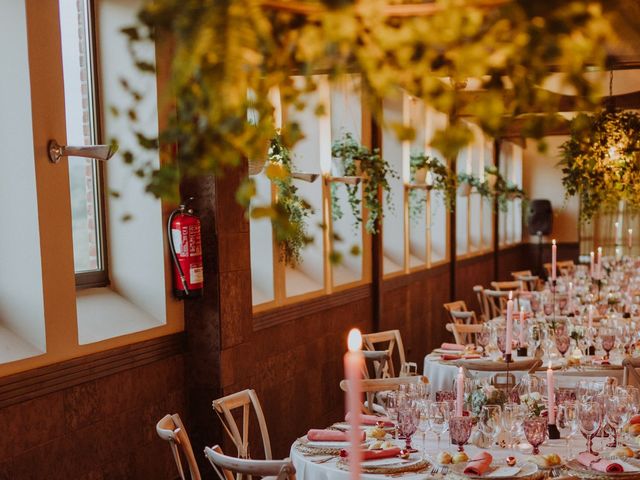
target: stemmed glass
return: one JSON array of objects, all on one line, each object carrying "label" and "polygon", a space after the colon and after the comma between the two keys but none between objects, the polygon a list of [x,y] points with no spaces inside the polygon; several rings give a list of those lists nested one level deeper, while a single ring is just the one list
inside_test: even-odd
[{"label": "stemmed glass", "polygon": [[483,324],[481,331],[476,333],[476,342],[478,346],[482,347],[482,352],[483,356],[486,356],[486,348],[490,341],[491,333],[489,327]]},{"label": "stemmed glass", "polygon": [[602,341],[602,348],[606,351],[605,359],[609,359],[609,353],[613,348],[615,344],[615,332],[609,328],[601,329],[600,333],[600,337]]},{"label": "stemmed glass", "polygon": [[605,422],[609,425],[613,432],[613,441],[606,446],[617,448],[618,428],[631,418],[631,408],[630,406],[631,400],[630,396],[624,393],[617,393],[619,394],[610,395],[605,397]]},{"label": "stemmed glass", "polygon": [[394,422],[395,427],[394,430],[394,438],[397,438],[398,428],[398,415],[400,404],[400,396],[399,392],[393,391],[387,392],[385,409],[387,415],[392,422]]},{"label": "stemmed glass", "polygon": [[544,417],[532,417],[524,420],[524,431],[526,439],[533,446],[533,455],[538,455],[540,452],[539,447],[545,440],[547,432],[547,419]]},{"label": "stemmed glass", "polygon": [[595,454],[593,447],[593,438],[597,433],[601,426],[603,414],[601,405],[599,402],[589,401],[579,403],[578,415],[580,431],[587,439],[587,443],[588,453]]},{"label": "stemmed glass", "polygon": [[479,418],[479,428],[483,435],[491,439],[491,444],[493,445],[500,431],[502,423],[501,414],[502,416],[501,407],[498,405],[484,405],[481,410]]},{"label": "stemmed glass", "polygon": [[417,404],[419,418],[418,423],[418,430],[421,434],[422,444],[422,459],[424,460],[426,457],[426,438],[427,432],[430,428],[429,421],[429,402],[425,399],[421,399]]},{"label": "stemmed glass", "polygon": [[434,402],[429,405],[429,425],[431,430],[435,433],[437,440],[437,448],[440,449],[440,436],[447,431],[450,415],[450,411],[448,402]]},{"label": "stemmed glass", "polygon": [[398,416],[399,416],[398,421],[401,432],[405,439],[405,448],[408,452],[412,450],[411,443],[411,437],[416,432],[419,421],[420,414],[419,410],[413,401],[407,401],[399,411]]},{"label": "stemmed glass", "polygon": [[525,414],[525,407],[517,403],[510,402],[503,405],[502,420],[502,428],[509,433],[509,448],[514,448],[515,439],[521,427]]},{"label": "stemmed glass", "polygon": [[500,351],[504,354],[506,350],[506,327],[498,327],[496,330],[496,342],[498,347]]},{"label": "stemmed glass", "polygon": [[562,437],[565,438],[567,450],[571,459],[572,453],[570,446],[570,440],[577,434],[579,427],[578,409],[576,403],[572,401],[566,401],[559,405],[556,419],[556,423]]},{"label": "stemmed glass", "polygon": [[458,451],[460,452],[465,451],[463,447],[467,442],[469,440],[473,425],[473,419],[469,416],[454,416],[449,421],[449,429],[452,442],[458,445]]}]

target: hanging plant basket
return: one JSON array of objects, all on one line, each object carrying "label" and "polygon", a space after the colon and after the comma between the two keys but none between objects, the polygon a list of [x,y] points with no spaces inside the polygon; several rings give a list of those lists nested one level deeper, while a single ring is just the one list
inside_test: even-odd
[{"label": "hanging plant basket", "polygon": [[580,220],[587,223],[598,211],[607,212],[616,211],[620,201],[626,202],[626,206],[635,214],[640,210],[640,159],[638,153],[640,149],[640,115],[634,112],[606,110],[594,116],[580,115],[573,120],[571,138],[561,146],[562,158],[560,164],[563,175],[562,182],[566,192],[566,197],[578,196],[580,200]]},{"label": "hanging plant basket", "polygon": [[414,176],[414,183],[417,185],[425,185],[428,171],[429,170],[425,167],[421,167],[417,169],[416,170]]},{"label": "hanging plant basket", "polygon": [[457,190],[458,196],[465,197],[466,197],[470,196],[472,189],[472,185],[469,183],[465,182],[459,184]]}]

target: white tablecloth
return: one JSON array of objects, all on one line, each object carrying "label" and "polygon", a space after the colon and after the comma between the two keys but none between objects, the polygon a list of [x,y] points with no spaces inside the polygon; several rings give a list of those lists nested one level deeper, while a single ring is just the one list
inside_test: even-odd
[{"label": "white tablecloth", "polygon": [[[432,391],[443,390],[451,390],[453,387],[453,381],[457,372],[457,368],[454,364],[447,362],[441,362],[440,355],[434,354],[430,354],[425,357],[424,362],[423,374],[428,378]],[[557,386],[563,388],[568,388],[575,387],[578,381],[586,377],[596,380],[600,379],[604,380],[607,377],[613,377],[617,379],[619,384],[622,384],[623,370],[619,368],[615,369],[590,368],[586,367],[580,370],[572,369],[554,371]],[[475,378],[489,377],[494,374],[491,372],[470,372],[468,373]],[[525,372],[512,372],[515,376],[518,381]],[[537,373],[544,375],[544,371]]]},{"label": "white tablecloth", "polygon": [[[320,456],[311,456],[305,455],[298,451],[294,445],[291,450],[290,457],[296,469],[297,480],[349,480],[349,472],[337,466],[338,458],[333,458],[323,463],[317,463],[313,461],[324,458]],[[522,442],[515,450],[495,447],[488,451],[494,456],[494,463],[503,463],[502,460],[509,456],[515,456],[519,462],[523,462],[532,450],[531,446]],[[445,450],[454,455],[457,447],[448,443],[448,434],[446,433],[442,436],[439,451],[433,434],[429,433],[427,439],[427,447],[426,451],[428,459],[433,461],[439,452]],[[567,457],[567,452],[565,440],[547,440],[540,448],[542,454],[554,452],[559,454],[564,461]],[[585,450],[585,440],[580,435],[571,441],[571,449],[574,455]],[[426,479],[428,472],[401,475],[403,479]],[[391,477],[378,474],[363,474],[362,479],[373,480]],[[468,444],[465,449],[470,458],[482,449]],[[414,437],[413,445],[418,451],[422,452],[422,445],[419,432]],[[596,439],[593,447],[600,451],[604,450],[604,444],[609,439]],[[404,445],[403,441],[398,441],[398,446]]]}]

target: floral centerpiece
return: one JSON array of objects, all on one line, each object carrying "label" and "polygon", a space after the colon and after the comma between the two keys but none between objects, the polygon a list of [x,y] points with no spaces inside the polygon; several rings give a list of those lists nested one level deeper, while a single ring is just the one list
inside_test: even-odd
[{"label": "floral centerpiece", "polygon": [[482,385],[475,386],[471,392],[467,396],[466,400],[468,405],[470,405],[472,418],[473,417],[477,419],[479,416],[483,406],[488,405],[497,405],[501,406],[507,401],[507,397],[504,391],[495,387],[495,386],[488,384],[480,384]]},{"label": "floral centerpiece", "polygon": [[538,392],[532,392],[529,394],[525,394],[520,396],[521,405],[524,405],[527,409],[527,417],[538,417],[542,415],[546,407],[543,401],[541,394]]}]

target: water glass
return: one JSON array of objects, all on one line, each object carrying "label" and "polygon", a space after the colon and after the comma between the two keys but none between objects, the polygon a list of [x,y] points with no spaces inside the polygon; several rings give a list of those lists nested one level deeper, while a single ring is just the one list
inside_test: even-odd
[{"label": "water glass", "polygon": [[484,405],[481,410],[478,423],[480,431],[483,435],[491,440],[491,444],[494,443],[501,429],[502,423],[502,413],[500,405]]},{"label": "water glass", "polygon": [[592,454],[596,454],[593,450],[593,438],[597,433],[601,426],[603,415],[603,410],[601,404],[595,401],[586,401],[580,403],[578,407],[578,414],[580,431],[587,439],[587,451]]},{"label": "water glass", "polygon": [[437,440],[437,448],[440,449],[440,436],[447,431],[450,417],[450,411],[448,402],[437,402],[430,403],[429,408],[429,426],[436,436]]},{"label": "water glass", "polygon": [[578,407],[576,403],[572,401],[565,401],[559,405],[556,420],[556,424],[560,432],[561,437],[565,439],[568,453],[570,458],[573,456],[570,448],[570,440],[578,433],[579,429]]}]

